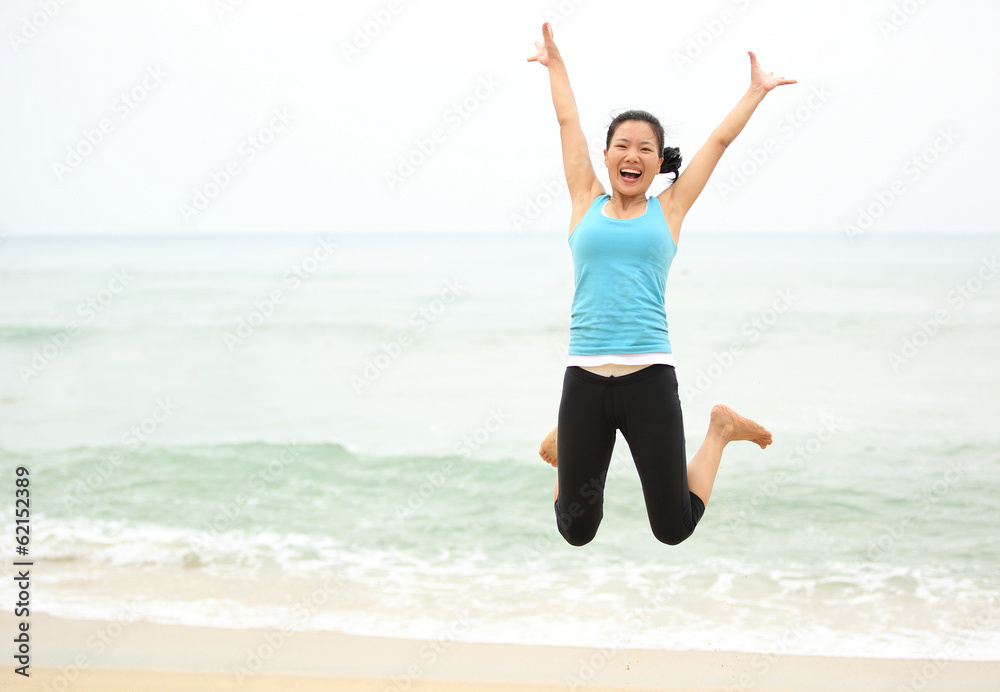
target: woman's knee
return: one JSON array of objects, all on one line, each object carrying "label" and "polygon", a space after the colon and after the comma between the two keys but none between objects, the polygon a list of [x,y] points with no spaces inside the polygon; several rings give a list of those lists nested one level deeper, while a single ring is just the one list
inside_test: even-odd
[{"label": "woman's knee", "polygon": [[694,533],[695,525],[686,525],[676,522],[651,522],[651,527],[654,537],[662,543],[669,545],[678,545],[688,538]]},{"label": "woman's knee", "polygon": [[576,524],[567,527],[560,523],[559,528],[560,533],[569,544],[578,547],[586,545],[593,540],[596,535],[596,527],[581,527],[578,521]]},{"label": "woman's knee", "polygon": [[569,544],[579,547],[591,542],[596,535],[601,519],[601,515],[587,515],[572,511],[577,508],[572,504],[566,511],[561,511],[557,501],[555,507],[558,531]]},{"label": "woman's knee", "polygon": [[677,545],[687,539],[693,534],[705,511],[705,503],[694,493],[689,491],[690,505],[681,507],[679,511],[670,512],[666,511],[649,511],[649,520],[652,531],[657,540],[668,545]]},{"label": "woman's knee", "polygon": [[689,537],[694,532],[678,531],[676,529],[664,530],[654,528],[653,533],[656,539],[662,543],[673,546],[680,544]]}]

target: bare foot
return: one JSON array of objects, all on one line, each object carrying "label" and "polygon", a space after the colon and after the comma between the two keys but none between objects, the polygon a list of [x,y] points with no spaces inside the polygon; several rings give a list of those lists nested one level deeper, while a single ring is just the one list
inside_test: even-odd
[{"label": "bare foot", "polygon": [[763,449],[772,443],[772,434],[757,422],[742,416],[729,407],[718,403],[712,408],[710,422],[710,430],[716,430],[727,442],[741,440],[752,441]]},{"label": "bare foot", "polygon": [[539,451],[539,456],[553,467],[557,467],[557,428],[554,428],[542,442]]}]

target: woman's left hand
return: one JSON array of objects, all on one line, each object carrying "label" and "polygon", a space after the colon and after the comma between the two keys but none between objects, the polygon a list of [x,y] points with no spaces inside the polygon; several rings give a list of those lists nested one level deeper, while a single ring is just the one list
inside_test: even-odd
[{"label": "woman's left hand", "polygon": [[752,51],[748,51],[751,63],[751,84],[762,87],[766,93],[777,86],[797,83],[797,80],[780,77],[774,77],[774,72],[765,72],[760,66],[755,55]]}]

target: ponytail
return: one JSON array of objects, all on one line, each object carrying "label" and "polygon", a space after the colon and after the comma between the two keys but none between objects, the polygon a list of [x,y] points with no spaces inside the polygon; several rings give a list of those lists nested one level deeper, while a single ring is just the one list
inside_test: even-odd
[{"label": "ponytail", "polygon": [[679,175],[679,170],[682,163],[682,157],[678,147],[664,147],[662,154],[663,161],[659,172],[660,174],[669,173],[673,173],[673,180],[676,180]]}]

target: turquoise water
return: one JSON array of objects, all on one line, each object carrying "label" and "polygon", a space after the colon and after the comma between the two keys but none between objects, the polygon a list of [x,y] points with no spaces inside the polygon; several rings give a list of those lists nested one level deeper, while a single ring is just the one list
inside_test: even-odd
[{"label": "turquoise water", "polygon": [[991,275],[1000,247],[996,237],[958,235],[873,237],[707,236],[683,238],[666,296],[691,454],[701,440],[711,405],[720,400],[765,423],[776,437],[771,449],[730,445],[707,513],[691,540],[673,548],[653,540],[624,440],[616,447],[602,528],[592,544],[574,549],[557,536],[551,504],[552,469],[536,457],[538,442],[554,424],[566,347],[573,274],[565,239],[533,234],[476,235],[338,234],[331,237],[7,238],[0,247],[0,448],[4,478],[19,464],[31,469],[36,611],[75,617],[114,617],[128,601],[145,620],[223,626],[277,626],[435,639],[450,631],[467,640],[749,651],[791,650],[808,653],[996,659],[1000,614],[1000,546],[995,538],[1000,487],[1000,439],[992,397],[999,384],[1000,282]]}]

